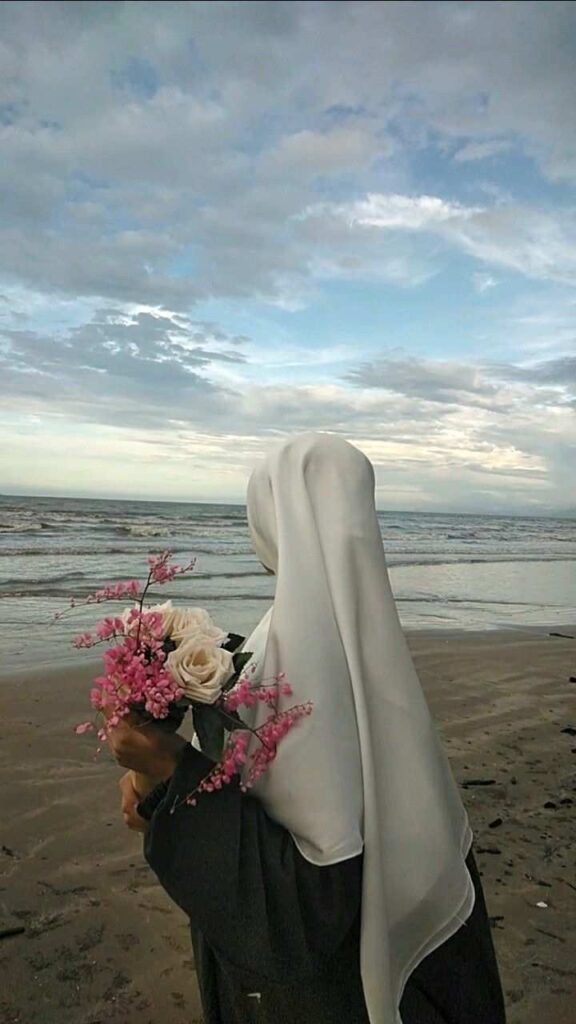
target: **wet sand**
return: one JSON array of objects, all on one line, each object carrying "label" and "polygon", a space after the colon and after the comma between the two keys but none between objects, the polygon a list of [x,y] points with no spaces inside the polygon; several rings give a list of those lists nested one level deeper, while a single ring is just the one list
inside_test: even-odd
[{"label": "wet sand", "polygon": [[[119,817],[117,781],[121,772],[104,751],[95,761],[93,737],[75,737],[73,725],[85,719],[91,665],[31,671],[0,679],[2,802],[0,854],[0,1019],[7,1024],[195,1024],[202,1021],[186,920],[160,888],[141,856],[141,837],[126,830]],[[538,632],[472,634],[416,633],[409,638],[417,665],[470,813],[506,993],[510,1024],[574,1024],[576,921],[576,876],[573,851],[576,845],[576,736],[562,730],[576,728],[576,684],[568,681],[576,672],[576,641]]]}]

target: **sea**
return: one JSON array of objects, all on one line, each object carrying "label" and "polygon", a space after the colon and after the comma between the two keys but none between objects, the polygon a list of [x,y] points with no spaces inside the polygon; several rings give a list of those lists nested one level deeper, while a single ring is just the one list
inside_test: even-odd
[{"label": "sea", "polygon": [[[220,625],[242,635],[250,632],[273,599],[274,578],[266,574],[253,554],[244,505],[35,497],[0,496],[0,669],[78,660],[79,652],[71,646],[72,636],[95,623],[99,609],[82,605],[82,599],[105,583],[146,576],[146,556],[169,548],[180,563],[196,557],[195,572],[158,589],[154,600],[205,607]],[[382,511],[378,516],[393,590],[404,627],[409,630],[556,629],[576,622],[576,519]],[[54,614],[68,606],[71,597],[79,604],[75,611],[54,622]]]}]

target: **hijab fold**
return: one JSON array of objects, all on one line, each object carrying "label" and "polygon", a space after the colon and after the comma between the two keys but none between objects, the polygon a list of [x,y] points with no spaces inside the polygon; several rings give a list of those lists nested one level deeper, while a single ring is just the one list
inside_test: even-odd
[{"label": "hijab fold", "polygon": [[248,490],[248,517],[256,555],[277,577],[275,601],[244,647],[253,652],[254,680],[269,679],[283,671],[294,692],[285,704],[313,701],[315,711],[293,729],[281,743],[276,759],[254,790],[270,815],[290,831],[302,855],[316,865],[329,865],[364,853],[361,946],[362,983],[371,1024],[401,1024],[399,1006],[406,980],[420,961],[452,935],[473,911],[474,889],[465,864],[472,838],[467,816],[436,731],[402,631],[390,586],[374,499],[374,477],[371,464],[361,452],[337,436],[309,433],[286,442],[252,473]]}]

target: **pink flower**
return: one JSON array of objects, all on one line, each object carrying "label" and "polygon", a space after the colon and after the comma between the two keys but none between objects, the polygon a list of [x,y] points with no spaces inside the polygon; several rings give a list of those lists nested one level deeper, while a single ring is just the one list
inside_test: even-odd
[{"label": "pink flower", "polygon": [[83,648],[88,648],[93,646],[97,641],[90,633],[86,632],[76,636],[72,642],[73,646],[78,649]]},{"label": "pink flower", "polygon": [[74,731],[77,735],[81,735],[94,729],[93,723],[88,721],[80,724],[76,726]]},{"label": "pink flower", "polygon": [[89,595],[86,599],[86,603],[100,603],[111,600],[122,600],[128,598],[137,598],[140,594],[140,583],[136,580],[123,581],[113,584],[109,584]]},{"label": "pink flower", "polygon": [[[100,640],[105,640],[114,637],[117,632],[121,632],[122,624],[121,620],[108,617],[99,622],[95,627],[96,633]],[[121,627],[118,629],[117,624]]]},{"label": "pink flower", "polygon": [[150,581],[154,583],[163,584],[173,579],[176,575],[180,575],[192,570],[196,560],[192,559],[186,566],[172,565],[167,565],[173,554],[168,550],[148,558]]},{"label": "pink flower", "polygon": [[277,681],[270,684],[255,685],[247,678],[243,676],[225,698],[225,710],[230,711],[236,711],[240,706],[253,707],[259,702],[264,703],[270,707],[278,708],[279,696],[292,696],[292,688],[286,682],[279,685]]},{"label": "pink flower", "polygon": [[[182,681],[173,672],[166,649],[166,635],[171,636],[177,616],[208,615],[201,609],[172,609],[170,601],[149,609],[143,603],[149,588],[154,583],[163,584],[193,569],[194,560],[183,566],[171,564],[171,553],[166,551],[148,558],[148,577],[142,585],[136,580],[111,583],[89,595],[85,603],[101,603],[105,601],[129,599],[137,604],[119,616],[108,615],[96,624],[94,633],[84,632],[72,641],[77,648],[90,648],[96,644],[121,640],[106,648],[103,658],[103,673],[94,680],[90,695],[91,706],[105,715],[106,721],[98,731],[98,739],[105,740],[111,730],[136,706],[144,708],[149,715],[160,721],[169,715],[173,706],[184,694]],[[219,790],[241,774],[244,778],[243,788],[249,788],[273,760],[280,742],[298,720],[313,710],[310,704],[282,711],[283,699],[293,693],[282,672],[270,682],[254,684],[252,667],[238,682],[232,691],[214,701],[214,706],[233,714],[241,707],[252,708],[261,703],[272,711],[264,723],[255,730],[240,728],[230,732],[221,760],[199,787],[199,791],[212,792]],[[208,634],[202,639],[220,652],[220,643],[225,634],[214,626],[215,634]],[[80,736],[94,727],[87,721],[75,729]],[[261,743],[249,754],[250,735],[256,735]],[[176,617],[170,626],[166,618],[167,604]],[[174,629],[175,640],[178,644],[178,630]],[[194,793],[187,802],[195,803]]]},{"label": "pink flower", "polygon": [[311,714],[314,707],[310,702],[292,707],[286,711],[271,717],[261,726],[257,730],[262,745],[255,750],[251,756],[248,774],[244,784],[245,788],[251,788],[261,775],[265,772],[269,765],[276,757],[278,744],[297,723],[300,719]]},{"label": "pink flower", "polygon": [[[194,569],[196,560],[192,559],[184,566],[168,564],[172,556],[170,551],[166,551],[148,558],[149,570],[147,580],[142,584],[135,579],[110,583],[90,594],[81,603],[72,597],[69,601],[68,610],[74,609],[78,604],[98,604],[107,601],[113,601],[130,599],[143,601],[146,593],[151,584],[157,583],[162,584],[168,582],[177,575],[181,575]],[[56,612],[53,617],[56,622],[66,613],[62,612]]]},{"label": "pink flower", "polygon": [[180,802],[195,807],[197,795],[204,792],[211,793],[230,783],[237,776],[244,776],[240,788],[245,792],[254,785],[276,757],[279,744],[293,727],[303,718],[311,714],[313,709],[312,703],[300,704],[283,711],[277,711],[280,696],[290,696],[292,691],[282,672],[273,684],[253,686],[247,677],[242,678],[222,702],[226,711],[234,711],[241,706],[253,706],[258,700],[277,709],[254,732],[261,742],[251,754],[247,753],[251,731],[238,728],[231,733],[220,760],[194,791],[173,805],[173,812]]},{"label": "pink flower", "polygon": [[[163,651],[157,649],[159,642],[151,635],[145,639],[147,654],[132,636],[126,637],[122,643],[108,649],[104,655],[104,674],[95,679],[90,695],[92,705],[98,710],[106,710],[107,720],[104,730],[104,736],[136,704],[142,704],[151,716],[160,720],[169,714],[171,704],[181,696],[182,692],[164,667],[165,656]],[[157,616],[152,615],[153,622],[146,625],[152,632],[158,625]]]}]

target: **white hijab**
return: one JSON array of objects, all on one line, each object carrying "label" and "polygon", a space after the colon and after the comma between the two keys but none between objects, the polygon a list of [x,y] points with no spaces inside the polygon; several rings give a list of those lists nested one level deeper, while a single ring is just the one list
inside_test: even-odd
[{"label": "white hijab", "polygon": [[244,646],[253,652],[257,680],[285,672],[295,695],[282,699],[288,704],[312,700],[315,710],[283,739],[275,762],[254,789],[270,815],[289,830],[303,856],[315,865],[329,865],[364,853],[361,940],[362,983],[371,1024],[402,1024],[398,1006],[408,977],[421,960],[450,937],[471,914],[475,891],[465,865],[472,838],[467,817],[435,728],[402,631],[390,586],[374,500],[374,475],[369,459],[342,439],[325,434],[304,434],[284,444],[253,473],[248,488],[248,516],[256,554],[278,576],[274,604]]}]

